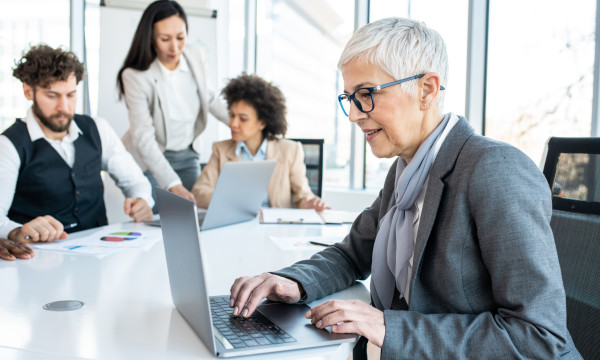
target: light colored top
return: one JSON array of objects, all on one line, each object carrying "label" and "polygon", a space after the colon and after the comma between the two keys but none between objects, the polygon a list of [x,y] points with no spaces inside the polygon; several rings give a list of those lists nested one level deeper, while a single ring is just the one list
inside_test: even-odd
[{"label": "light colored top", "polygon": [[[126,197],[144,199],[151,208],[155,204],[152,198],[150,184],[132,157],[126,150],[116,133],[106,120],[97,117],[95,121],[102,145],[102,169],[109,173]],[[6,238],[9,232],[23,225],[10,220],[7,216],[13,200],[21,163],[20,157],[13,143],[5,135],[0,135],[0,187],[0,237]],[[51,140],[45,136],[40,126],[34,117],[30,107],[24,120],[16,120],[25,122],[32,142],[43,137],[72,168],[75,157],[75,151],[74,142],[82,133],[76,123],[72,121],[67,134],[62,140]]]},{"label": "light colored top", "polygon": [[266,160],[267,146],[267,139],[265,138],[262,142],[256,154],[253,156],[243,141],[239,141],[237,144],[235,154],[240,157],[241,161],[262,161]]},{"label": "light colored top", "polygon": [[[246,146],[245,142],[241,141],[237,143],[236,151],[236,155],[239,156],[242,162],[261,161],[266,161],[267,145],[267,139],[265,138],[262,142],[256,154],[252,155],[250,151]],[[260,207],[269,207],[270,205],[268,194],[267,194]]]},{"label": "light colored top", "polygon": [[[409,264],[407,274],[406,293],[405,300],[409,306],[410,304],[411,277],[413,270],[414,249],[416,248],[416,244],[417,238],[425,196],[427,189],[428,180],[426,180],[424,185],[419,192],[413,206],[414,214],[413,225],[414,233],[413,244],[414,242],[413,253],[409,259]],[[446,126],[435,146],[434,151],[434,161],[444,141],[452,129],[457,123],[459,119],[457,115],[450,113],[450,117]]]},{"label": "light colored top", "polygon": [[[311,199],[315,196],[310,189],[306,175],[306,170],[302,145],[298,142],[285,139],[267,140],[266,160],[276,160],[276,165],[268,187],[268,196],[271,207],[287,208],[294,207],[298,208],[304,198]],[[192,188],[198,207],[207,208],[215,188],[223,163],[230,161],[240,161],[241,157],[236,154],[237,142],[231,139],[214,143],[210,160],[204,168]]]},{"label": "light colored top", "polygon": [[166,148],[167,150],[178,151],[188,148],[194,140],[193,136],[194,124],[198,116],[200,109],[200,100],[198,96],[198,88],[185,57],[182,57],[176,69],[172,70],[167,69],[157,58],[154,61],[158,63],[164,77],[165,81],[157,85],[163,87],[163,92],[165,93],[171,121],[168,125]]},{"label": "light colored top", "polygon": [[[176,185],[181,184],[181,180],[164,155],[169,137],[171,118],[171,111],[168,102],[165,88],[162,84],[167,80],[157,62],[153,62],[147,70],[143,71],[128,68],[123,71],[122,76],[123,85],[125,92],[125,101],[128,111],[130,127],[122,139],[126,148],[132,155],[143,171],[150,169],[159,186],[166,189]],[[200,110],[195,121],[193,129],[193,148],[198,154],[202,146],[200,136],[206,126],[209,112],[222,122],[228,124],[229,117],[226,104],[208,86],[205,65],[201,51],[197,48],[187,46],[183,52],[183,57],[187,62],[192,73],[198,90],[196,94],[200,102]]]}]

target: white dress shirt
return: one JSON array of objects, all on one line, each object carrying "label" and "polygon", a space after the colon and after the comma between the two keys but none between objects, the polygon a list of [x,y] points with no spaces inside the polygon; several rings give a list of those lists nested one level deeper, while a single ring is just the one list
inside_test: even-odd
[{"label": "white dress shirt", "polygon": [[194,139],[194,126],[200,110],[200,99],[198,95],[198,87],[185,57],[181,56],[180,61],[176,69],[172,70],[168,69],[157,59],[165,80],[157,86],[163,86],[170,118],[167,134],[166,150],[177,151],[183,150],[190,146]]},{"label": "white dress shirt", "polygon": [[[413,243],[413,253],[409,260],[409,265],[407,273],[408,279],[404,298],[408,305],[409,305],[411,286],[410,282],[413,270],[413,265],[414,251],[420,223],[420,215],[421,215],[428,183],[428,178],[420,191],[413,205],[414,214],[413,223],[414,234]],[[441,147],[447,136],[454,126],[455,126],[459,119],[457,115],[450,113],[450,118],[446,127],[440,136],[439,140],[436,144],[434,150],[434,162]]]},{"label": "white dress shirt", "polygon": [[[155,204],[152,198],[150,184],[133,158],[125,149],[116,133],[106,120],[97,117],[95,121],[102,145],[102,169],[109,173],[126,197],[144,199],[151,208]],[[10,220],[7,216],[13,200],[21,164],[19,154],[11,141],[5,135],[0,135],[0,237],[6,238],[9,232],[23,225]],[[62,140],[53,140],[46,137],[34,116],[30,107],[24,120],[16,120],[25,122],[32,142],[43,138],[51,145],[70,167],[74,165],[75,155],[75,149],[74,142],[82,132],[73,120],[67,134]]]}]

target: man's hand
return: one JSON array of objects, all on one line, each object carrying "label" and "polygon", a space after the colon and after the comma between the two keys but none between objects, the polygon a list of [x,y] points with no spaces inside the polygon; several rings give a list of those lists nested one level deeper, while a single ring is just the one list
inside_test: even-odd
[{"label": "man's hand", "polygon": [[29,259],[34,256],[33,250],[23,243],[19,241],[12,240],[0,238],[0,258],[11,261],[15,260],[16,258],[25,259]]},{"label": "man's hand", "polygon": [[246,318],[252,315],[259,303],[265,298],[269,300],[287,303],[295,303],[299,301],[301,297],[300,285],[296,282],[292,280],[268,273],[264,273],[254,277],[241,277],[235,280],[231,288],[230,303],[230,307],[233,307],[233,316],[241,315]]},{"label": "man's hand", "polygon": [[331,333],[352,333],[359,334],[365,337],[373,344],[381,348],[385,337],[385,330],[384,313],[376,308],[359,300],[329,300],[313,308],[305,314],[306,318],[310,319],[315,326],[322,329],[331,325]]},{"label": "man's hand", "polygon": [[49,215],[38,217],[26,223],[21,227],[13,229],[8,235],[8,239],[21,242],[50,242],[67,238],[67,234],[64,230],[63,225],[57,220]]},{"label": "man's hand", "polygon": [[182,185],[180,184],[167,189],[171,192],[177,195],[193,202],[196,204],[195,196]]},{"label": "man's hand", "polygon": [[135,222],[152,221],[153,217],[152,209],[151,209],[146,201],[142,199],[136,199],[126,198],[124,205],[124,210],[127,215],[134,219]]}]

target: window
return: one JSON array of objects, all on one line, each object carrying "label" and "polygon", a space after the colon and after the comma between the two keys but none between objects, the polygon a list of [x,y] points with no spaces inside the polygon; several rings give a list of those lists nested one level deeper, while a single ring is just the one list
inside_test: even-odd
[{"label": "window", "polygon": [[29,105],[23,94],[22,86],[20,82],[11,75],[14,64],[30,46],[45,43],[53,47],[62,46],[68,49],[70,38],[69,24],[70,10],[70,0],[23,0],[21,1],[8,1],[3,3],[0,15],[0,70],[0,132],[12,124],[16,118],[25,116]]},{"label": "window", "polygon": [[343,83],[336,66],[342,50],[353,31],[354,9],[347,1],[341,0],[316,1],[312,2],[298,1],[269,0],[257,2],[257,30],[256,73],[275,83],[286,96],[287,104],[288,133],[285,137],[296,138],[325,138],[324,157],[325,161],[324,178],[324,186],[348,187],[349,177],[349,164],[351,140],[350,135],[351,125],[339,108],[336,96],[343,91]]},{"label": "window", "polygon": [[[89,99],[89,114],[93,116],[97,116],[98,112],[99,82],[100,38],[100,7],[98,1],[94,0],[85,0],[85,25],[86,77],[88,83]],[[78,89],[78,97],[83,97],[84,93],[81,89],[82,80]],[[81,57],[80,61],[85,61]]]},{"label": "window", "polygon": [[550,136],[590,136],[591,124],[594,64],[596,2],[592,0],[574,2],[571,6],[545,6],[541,14],[538,1],[490,1],[486,104],[485,135],[510,143],[523,151],[539,164],[546,140]]},{"label": "window", "polygon": [[[405,0],[401,1],[395,0],[370,0],[370,23],[385,17],[395,16],[412,18],[425,22],[427,26],[439,32],[446,44],[449,62],[449,69],[448,84],[443,84],[446,89],[443,113],[452,112],[458,115],[464,115],[465,107],[465,97],[468,18],[468,0],[455,1],[433,0],[413,1]],[[372,189],[378,189],[382,187],[389,168],[395,159],[379,159],[374,156],[367,145],[365,149],[366,153],[365,186]]]}]

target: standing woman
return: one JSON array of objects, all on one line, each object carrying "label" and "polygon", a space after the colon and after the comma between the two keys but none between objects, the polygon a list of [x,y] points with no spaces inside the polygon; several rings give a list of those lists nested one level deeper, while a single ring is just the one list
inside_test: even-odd
[{"label": "standing woman", "polygon": [[190,191],[200,172],[199,159],[200,135],[206,127],[208,112],[227,124],[228,116],[225,104],[207,86],[205,63],[200,50],[189,46],[185,47],[188,27],[186,14],[181,6],[175,1],[159,0],[150,4],[143,13],[124,63],[118,74],[117,81],[120,97],[124,97],[129,116],[130,127],[123,139],[123,143],[145,172],[153,187],[157,185],[194,202],[194,197]]}]

